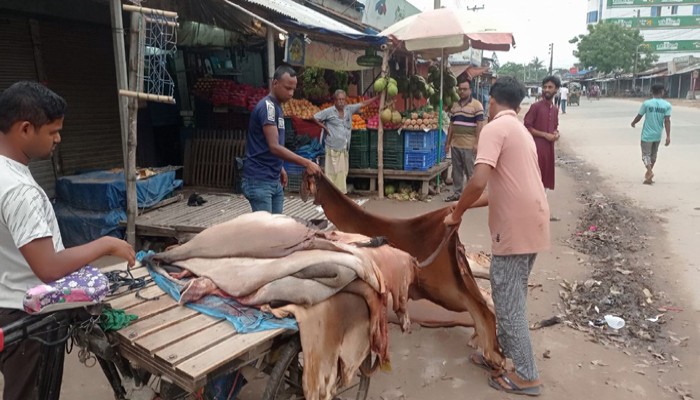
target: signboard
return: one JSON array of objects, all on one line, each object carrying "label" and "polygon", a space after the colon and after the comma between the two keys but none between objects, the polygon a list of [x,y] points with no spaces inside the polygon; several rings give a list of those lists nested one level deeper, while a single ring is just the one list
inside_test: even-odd
[{"label": "signboard", "polygon": [[644,43],[650,46],[654,52],[700,52],[700,40],[671,40],[669,41],[649,41]]},{"label": "signboard", "polygon": [[605,20],[610,22],[619,24],[629,28],[651,29],[666,28],[700,28],[700,16],[663,16],[661,17],[622,18],[612,18]]},{"label": "signboard", "polygon": [[412,15],[420,13],[420,10],[411,4],[406,0],[365,0],[365,10],[362,22],[380,31],[381,31],[401,20]]},{"label": "signboard", "polygon": [[683,5],[700,4],[700,1],[696,0],[607,0],[607,4],[608,8],[615,7],[629,7],[652,6],[675,5]]},{"label": "signboard", "polygon": [[303,35],[295,34],[290,34],[286,43],[286,62],[292,65],[297,66],[304,66],[305,60],[306,44]]}]

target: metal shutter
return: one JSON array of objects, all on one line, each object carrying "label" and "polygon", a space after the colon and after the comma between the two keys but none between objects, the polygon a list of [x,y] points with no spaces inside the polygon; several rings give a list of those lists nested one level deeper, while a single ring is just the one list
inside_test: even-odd
[{"label": "metal shutter", "polygon": [[[0,15],[0,54],[2,58],[0,62],[0,92],[17,81],[26,80],[34,81],[38,79],[33,46],[28,18],[6,15]],[[51,160],[31,162],[29,166],[34,178],[45,191],[49,197],[53,198],[55,190],[55,176],[53,164]]]},{"label": "metal shutter", "polygon": [[106,169],[123,166],[120,124],[116,78],[111,31],[109,26],[95,25],[83,22],[42,20],[40,26],[44,64],[49,86],[67,100],[68,108],[63,129],[60,157],[63,176],[87,170]]}]

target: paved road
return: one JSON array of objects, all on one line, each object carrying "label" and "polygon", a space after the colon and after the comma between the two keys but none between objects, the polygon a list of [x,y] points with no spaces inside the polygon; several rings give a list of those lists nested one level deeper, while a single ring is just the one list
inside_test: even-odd
[{"label": "paved road", "polygon": [[578,155],[596,167],[615,190],[628,196],[643,206],[655,210],[668,219],[667,229],[670,249],[679,257],[678,278],[686,283],[693,307],[696,311],[700,310],[700,294],[695,287],[700,280],[700,264],[696,250],[700,241],[700,109],[678,106],[674,107],[672,117],[671,145],[660,149],[655,174],[656,183],[652,186],[642,184],[645,170],[641,160],[640,140],[641,124],[634,129],[629,126],[640,105],[639,101],[604,99],[592,102],[583,99],[580,107],[569,107],[567,114],[560,116],[560,125],[563,139],[562,144],[569,147]]}]

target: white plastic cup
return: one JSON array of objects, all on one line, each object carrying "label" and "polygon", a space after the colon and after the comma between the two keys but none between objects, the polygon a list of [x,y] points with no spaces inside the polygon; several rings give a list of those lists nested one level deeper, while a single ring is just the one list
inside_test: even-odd
[{"label": "white plastic cup", "polygon": [[606,315],[605,314],[604,319],[609,327],[617,330],[623,328],[625,325],[625,320],[619,317],[614,316],[610,315]]}]

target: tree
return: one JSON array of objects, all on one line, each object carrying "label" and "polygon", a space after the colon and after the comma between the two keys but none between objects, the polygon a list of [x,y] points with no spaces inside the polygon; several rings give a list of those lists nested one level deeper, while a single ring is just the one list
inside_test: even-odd
[{"label": "tree", "polygon": [[512,62],[508,62],[501,66],[497,71],[499,75],[503,75],[512,76],[518,79],[522,80],[524,76],[525,69],[524,65]]},{"label": "tree", "polygon": [[605,73],[616,72],[632,72],[635,66],[635,58],[637,62],[636,72],[650,68],[658,59],[658,55],[654,54],[650,46],[644,45],[644,39],[638,29],[629,28],[615,23],[603,21],[595,25],[588,25],[588,34],[572,38],[569,43],[577,43],[577,49],[573,54],[587,67],[591,67]]},{"label": "tree", "polygon": [[546,74],[546,70],[544,68],[544,62],[537,57],[534,57],[532,61],[530,62],[529,67],[533,69],[534,71],[534,78],[537,82],[538,81],[544,78]]}]

